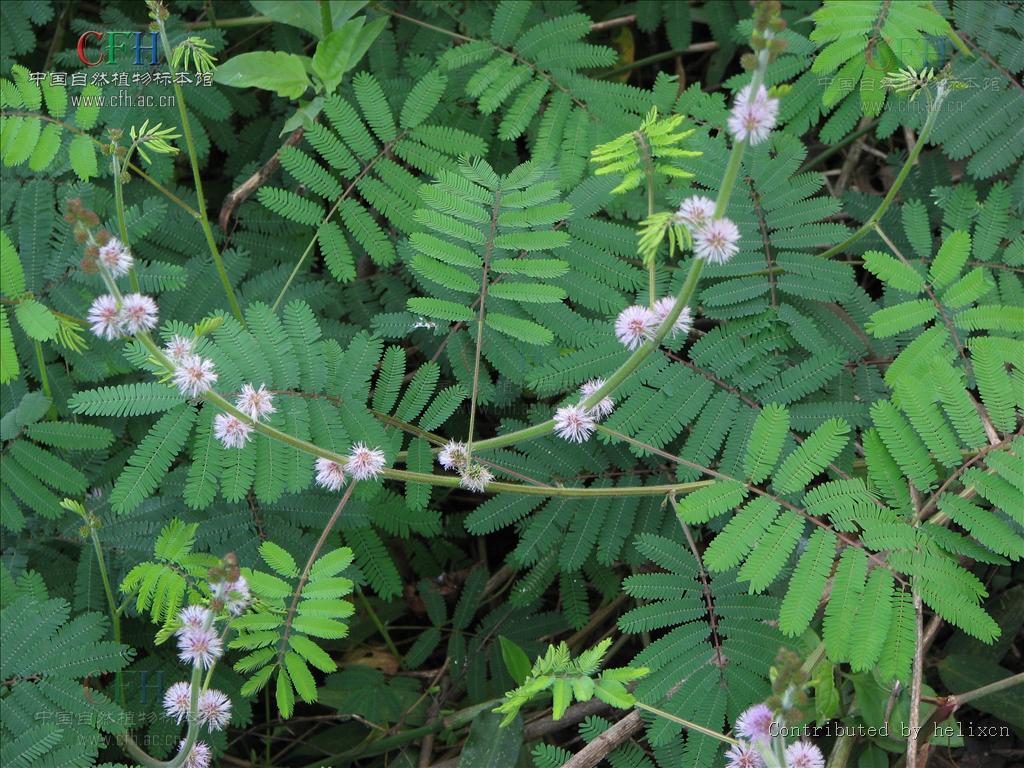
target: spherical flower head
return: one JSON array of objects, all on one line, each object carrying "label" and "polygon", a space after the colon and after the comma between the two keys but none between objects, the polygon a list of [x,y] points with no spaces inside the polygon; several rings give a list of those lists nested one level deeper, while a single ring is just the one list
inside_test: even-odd
[{"label": "spherical flower head", "polygon": [[706,225],[714,216],[715,202],[706,196],[695,195],[683,200],[676,213],[676,218],[688,226],[693,232]]},{"label": "spherical flower head", "polygon": [[[212,755],[210,748],[205,742],[197,741],[193,746],[183,764],[183,768],[207,768],[211,765]],[[185,746],[187,740],[183,739],[179,742],[179,753]]]},{"label": "spherical flower head", "polygon": [[173,373],[173,380],[182,394],[187,397],[194,398],[210,390],[212,386],[218,379],[212,360],[194,354],[185,357],[179,364]]},{"label": "spherical flower head", "polygon": [[172,338],[164,348],[164,353],[171,361],[177,365],[181,363],[184,359],[194,353],[194,343],[192,339],[176,334]]},{"label": "spherical flower head", "polygon": [[763,768],[764,761],[760,754],[750,745],[741,741],[739,744],[732,745],[725,755],[727,761],[726,768]]},{"label": "spherical flower head", "polygon": [[493,474],[484,466],[478,463],[474,463],[460,469],[460,486],[466,489],[479,493],[484,492],[489,484],[494,478]]},{"label": "spherical flower head", "polygon": [[200,629],[212,621],[211,612],[206,608],[199,605],[190,605],[183,609],[179,613],[179,619],[182,625],[177,629],[175,634],[180,635],[191,629]]},{"label": "spherical flower head", "polygon": [[97,256],[99,262],[115,277],[126,275],[133,265],[133,258],[130,252],[118,238],[111,238],[106,244],[99,248]]},{"label": "spherical flower head", "polygon": [[773,710],[765,704],[761,703],[749,708],[739,715],[735,724],[735,730],[745,740],[766,743],[771,739],[771,726],[775,720]]},{"label": "spherical flower head", "polygon": [[181,634],[178,639],[179,657],[182,662],[194,664],[203,669],[207,669],[222,655],[223,649],[220,637],[212,626],[207,628],[190,628]]},{"label": "spherical flower head", "polygon": [[316,471],[316,475],[315,479],[317,484],[332,491],[338,491],[345,484],[346,478],[343,469],[340,464],[331,460],[324,458],[318,458],[315,465]]},{"label": "spherical flower head", "polygon": [[[597,420],[604,418],[612,412],[614,408],[614,400],[609,396],[605,396],[590,408],[590,414]],[[605,384],[605,380],[601,378],[597,378],[588,381],[581,385],[580,390],[582,399],[585,400],[598,391]]]},{"label": "spherical flower head", "polygon": [[702,229],[697,232],[694,237],[695,252],[698,257],[705,259],[708,263],[721,265],[727,263],[739,250],[738,244],[740,239],[739,229],[729,218],[714,219]]},{"label": "spherical flower head", "polygon": [[797,741],[787,747],[785,751],[786,768],[824,768],[825,760],[821,751],[816,745],[803,741]]},{"label": "spherical flower head", "polygon": [[763,84],[759,85],[757,92],[752,96],[752,83],[748,83],[737,94],[734,101],[734,107],[745,107],[753,103],[766,104],[769,108],[777,111],[778,107],[778,100],[769,97],[767,87]]},{"label": "spherical flower head", "polygon": [[158,309],[155,301],[149,296],[139,293],[134,293],[123,296],[120,319],[123,331],[129,335],[151,330],[157,326]]},{"label": "spherical flower head", "polygon": [[750,145],[756,145],[767,139],[771,131],[776,125],[777,108],[773,110],[767,102],[754,101],[743,106],[735,105],[728,119],[728,126],[730,133],[736,141],[741,141],[749,140]]},{"label": "spherical flower head", "polygon": [[191,702],[191,685],[187,682],[178,682],[169,687],[165,693],[163,699],[163,705],[166,715],[175,719],[179,724],[188,716]]},{"label": "spherical flower head", "polygon": [[[688,335],[692,327],[692,314],[689,307],[684,307],[680,312],[673,325],[672,332],[673,337],[677,334]],[[656,302],[653,309],[656,318],[659,325],[664,321],[676,306],[676,299],[672,297],[664,297]]]},{"label": "spherical flower head", "polygon": [[225,413],[219,413],[214,417],[213,426],[214,435],[225,447],[242,449],[246,444],[252,431],[252,426],[242,421],[233,415]]},{"label": "spherical flower head", "polygon": [[618,339],[630,350],[634,350],[647,340],[653,339],[657,323],[654,313],[648,308],[640,305],[634,305],[623,310],[617,317],[615,325],[615,332]]},{"label": "spherical flower head", "polygon": [[586,408],[578,405],[569,405],[556,410],[554,418],[555,424],[555,432],[558,436],[571,442],[582,443],[589,439],[595,428],[596,423],[594,418]]},{"label": "spherical flower head", "polygon": [[119,307],[115,297],[109,294],[100,296],[93,301],[87,316],[92,332],[99,337],[109,340],[116,339],[122,335]]},{"label": "spherical flower head", "polygon": [[385,454],[378,448],[371,449],[360,441],[354,445],[345,464],[345,470],[357,480],[375,479],[382,474],[386,461]]},{"label": "spherical flower head", "polygon": [[454,440],[447,442],[438,455],[438,462],[444,469],[449,470],[459,469],[466,464],[466,446],[464,442]]},{"label": "spherical flower head", "polygon": [[246,579],[241,575],[235,581],[223,581],[214,586],[213,593],[215,598],[223,602],[225,609],[231,614],[235,616],[241,615],[251,602],[251,593]]},{"label": "spherical flower head", "polygon": [[252,384],[246,383],[242,388],[239,396],[236,400],[236,407],[255,421],[259,421],[265,417],[276,412],[273,402],[273,396],[262,383],[258,389],[254,388]]},{"label": "spherical flower head", "polygon": [[229,723],[231,714],[231,702],[227,695],[218,690],[208,689],[200,693],[197,706],[197,719],[199,723],[212,731],[221,730]]}]

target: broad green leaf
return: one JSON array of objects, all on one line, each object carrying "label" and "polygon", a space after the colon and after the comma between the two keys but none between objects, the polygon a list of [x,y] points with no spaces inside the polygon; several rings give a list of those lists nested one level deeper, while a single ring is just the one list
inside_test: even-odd
[{"label": "broad green leaf", "polygon": [[529,675],[532,667],[529,657],[517,644],[502,635],[499,639],[502,657],[507,670],[517,686],[522,684]]},{"label": "broad green leaf", "polygon": [[293,99],[300,97],[311,84],[302,60],[299,56],[282,52],[258,51],[238,55],[218,66],[214,76],[216,82],[233,87],[254,87],[275,92],[281,96]]}]

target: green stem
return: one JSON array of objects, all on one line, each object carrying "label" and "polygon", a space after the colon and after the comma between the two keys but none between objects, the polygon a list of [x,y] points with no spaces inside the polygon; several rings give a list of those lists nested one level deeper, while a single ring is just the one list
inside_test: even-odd
[{"label": "green stem", "polygon": [[391,637],[386,626],[379,617],[361,588],[357,587],[356,594],[363,608],[380,635],[384,640],[389,651],[398,662],[401,662],[402,655],[398,650]]},{"label": "green stem", "polygon": [[[126,220],[126,212],[124,200],[122,172],[120,160],[117,154],[118,147],[115,147],[111,157],[115,197],[115,206],[120,239],[125,248],[130,248],[129,237]],[[139,285],[137,275],[133,265],[129,271],[129,279],[133,292],[139,292]]]},{"label": "green stem", "polygon": [[225,28],[255,25],[263,25],[273,23],[273,19],[268,16],[258,15],[249,16],[207,21],[199,21],[186,23],[185,28],[191,30],[214,28]]},{"label": "green stem", "polygon": [[738,740],[713,730],[687,720],[665,711],[637,701],[633,706],[637,709],[649,712],[670,721],[681,725],[690,730],[695,731],[730,745],[739,744]]},{"label": "green stem", "polygon": [[[98,566],[111,617],[114,641],[120,645],[122,637],[120,615],[113,592],[101,544],[96,526],[92,522],[87,520],[87,525],[89,526],[90,536],[96,556]],[[117,671],[116,676],[116,685],[118,692],[118,697],[123,710],[126,706],[126,697],[123,682],[122,671]]]},{"label": "green stem", "polygon": [[47,412],[47,418],[53,420],[57,418],[58,414],[54,401],[51,387],[45,365],[44,355],[41,342],[38,340],[34,339],[33,344],[38,367],[40,382],[44,394],[50,401],[50,405]]},{"label": "green stem", "polygon": [[333,31],[333,25],[329,0],[319,0],[319,5],[321,20],[323,37],[325,37]]},{"label": "green stem", "polygon": [[219,277],[233,315],[244,327],[245,321],[217,245],[208,216],[196,149],[181,87],[177,82],[172,64],[172,53],[164,24],[161,19],[158,24],[160,38],[171,77],[184,135],[196,190],[198,210],[203,231]]}]

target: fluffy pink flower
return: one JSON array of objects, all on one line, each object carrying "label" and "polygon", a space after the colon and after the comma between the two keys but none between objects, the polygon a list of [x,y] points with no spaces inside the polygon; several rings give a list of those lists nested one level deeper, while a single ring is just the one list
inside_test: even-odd
[{"label": "fluffy pink flower", "polygon": [[111,340],[118,338],[122,333],[119,310],[116,298],[110,294],[97,297],[93,302],[87,316],[88,321],[94,334],[104,339]]},{"label": "fluffy pink flower", "polygon": [[233,415],[225,413],[218,413],[213,419],[213,429],[215,437],[227,448],[243,448],[247,443],[253,428]]},{"label": "fluffy pink flower", "polygon": [[319,485],[332,491],[337,491],[343,486],[346,480],[344,472],[340,464],[325,458],[318,458],[315,465],[316,471],[316,483]]},{"label": "fluffy pink flower", "polygon": [[158,309],[156,303],[151,297],[138,293],[124,295],[122,302],[120,320],[123,330],[129,335],[151,330],[157,326]]},{"label": "fluffy pink flower", "polygon": [[208,689],[200,693],[197,706],[197,719],[200,724],[205,726],[210,730],[221,730],[230,722],[231,710],[231,701],[223,692],[213,689]]},{"label": "fluffy pink flower", "polygon": [[571,405],[557,409],[555,415],[555,431],[558,436],[572,442],[581,443],[589,439],[595,428],[595,420],[588,410],[578,405]]},{"label": "fluffy pink flower", "polygon": [[750,741],[768,742],[772,736],[770,730],[774,720],[774,714],[771,708],[762,703],[749,708],[739,715],[735,724],[735,730],[743,738]]},{"label": "fluffy pink flower", "polygon": [[218,376],[214,369],[213,361],[195,354],[191,354],[185,357],[174,371],[173,380],[182,394],[187,397],[194,398],[211,389],[212,385],[217,381]]},{"label": "fluffy pink flower", "polygon": [[182,662],[194,664],[204,669],[208,668],[222,655],[223,649],[221,639],[213,627],[206,628],[190,628],[181,634],[178,639],[179,657]]},{"label": "fluffy pink flower", "polygon": [[231,614],[237,616],[244,612],[251,601],[251,594],[247,581],[242,575],[234,581],[221,582],[214,586],[213,593],[215,598],[222,601],[226,610]]},{"label": "fluffy pink flower", "polygon": [[193,354],[194,350],[194,343],[192,339],[176,334],[172,338],[164,348],[164,352],[169,359],[175,364],[179,364],[187,357]]},{"label": "fluffy pink flower", "polygon": [[758,752],[747,743],[741,742],[730,747],[725,756],[727,761],[726,768],[763,768],[764,764],[764,760]]},{"label": "fluffy pink flower", "polygon": [[714,219],[694,235],[695,254],[709,263],[721,265],[727,263],[739,250],[738,244],[740,237],[738,228],[729,218]]},{"label": "fluffy pink flower", "polygon": [[212,622],[212,618],[209,610],[203,606],[197,605],[190,605],[183,609],[179,613],[179,619],[182,623],[175,634],[180,635],[191,629],[199,629]]},{"label": "fluffy pink flower", "polygon": [[618,339],[630,350],[634,350],[646,341],[653,338],[657,323],[654,314],[649,308],[638,305],[625,308],[618,316],[615,325],[615,332]]},{"label": "fluffy pink flower", "polygon": [[360,441],[354,445],[345,464],[345,470],[357,480],[375,479],[382,474],[386,460],[383,451],[378,448],[371,449]]},{"label": "fluffy pink flower", "polygon": [[115,277],[126,275],[133,265],[133,258],[130,252],[118,238],[112,238],[98,250],[98,261]]},{"label": "fluffy pink flower", "polygon": [[466,459],[466,446],[464,442],[454,440],[447,442],[438,455],[438,461],[441,466],[448,470],[457,469],[465,465]]},{"label": "fluffy pink flower", "polygon": [[825,759],[820,749],[815,745],[808,742],[801,741],[797,741],[787,747],[785,752],[786,768],[824,768],[825,764]]},{"label": "fluffy pink flower", "polygon": [[165,713],[169,717],[173,717],[179,725],[188,715],[191,703],[191,685],[187,682],[178,682],[169,687],[165,693],[163,699],[163,705]]},{"label": "fluffy pink flower", "polygon": [[715,209],[715,202],[708,197],[694,195],[682,201],[675,216],[684,223],[692,230],[700,229],[713,218]]},{"label": "fluffy pink flower", "polygon": [[728,122],[729,131],[737,141],[749,140],[751,145],[755,145],[767,139],[777,120],[779,104],[777,99],[769,97],[766,88],[762,85],[755,96],[751,98],[751,87],[749,85],[740,91],[735,100]]},{"label": "fluffy pink flower", "polygon": [[[677,333],[687,336],[692,328],[692,313],[688,306],[682,309],[671,329],[674,337]],[[664,297],[656,302],[653,308],[654,313],[658,326],[664,321],[675,307],[676,303],[676,299],[672,297]]]},{"label": "fluffy pink flower", "polygon": [[[614,400],[609,396],[605,396],[589,409],[592,416],[598,420],[607,416],[614,410]],[[605,380],[601,378],[597,378],[588,381],[581,385],[580,390],[581,396],[585,400],[598,391],[605,384]]]},{"label": "fluffy pink flower", "polygon": [[479,493],[485,492],[489,484],[494,478],[493,474],[487,468],[480,464],[474,463],[467,467],[460,468],[460,486],[466,489]]},{"label": "fluffy pink flower", "polygon": [[236,407],[255,421],[259,420],[276,412],[273,402],[273,396],[262,383],[258,389],[254,388],[252,384],[247,383],[242,386],[240,394],[236,401]]},{"label": "fluffy pink flower", "polygon": [[[193,746],[183,764],[183,768],[209,768],[211,764],[212,756],[210,748],[205,742],[197,741]],[[179,752],[185,747],[186,740],[182,739],[179,743]]]}]

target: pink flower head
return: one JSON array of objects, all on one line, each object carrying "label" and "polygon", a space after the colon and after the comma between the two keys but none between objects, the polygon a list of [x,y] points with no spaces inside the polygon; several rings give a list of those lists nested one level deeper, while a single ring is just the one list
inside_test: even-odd
[{"label": "pink flower head", "polygon": [[182,633],[178,638],[179,656],[182,662],[194,664],[204,669],[209,668],[221,656],[223,651],[221,639],[212,626],[207,628],[191,628]]},{"label": "pink flower head", "polygon": [[739,744],[732,745],[725,755],[727,761],[726,768],[763,768],[764,761],[760,754],[750,745],[741,741]]},{"label": "pink flower head", "polygon": [[715,202],[708,197],[695,195],[683,200],[675,216],[692,230],[697,230],[701,228],[714,217]]},{"label": "pink flower head", "polygon": [[182,394],[187,397],[194,398],[210,390],[212,386],[218,379],[212,360],[194,354],[185,357],[174,371],[173,380]]},{"label": "pink flower head", "polygon": [[618,339],[630,350],[634,350],[646,341],[653,339],[657,324],[654,314],[649,308],[639,305],[635,305],[625,309],[618,315],[615,325],[615,332]]},{"label": "pink flower head", "polygon": [[448,470],[457,469],[465,465],[466,459],[466,446],[464,442],[454,440],[447,442],[438,455],[438,461],[441,466]]},{"label": "pink flower head", "polygon": [[214,597],[223,602],[225,609],[231,614],[237,616],[244,612],[251,601],[251,594],[246,579],[240,575],[236,580],[221,582],[214,586],[213,591]]},{"label": "pink flower head", "polygon": [[354,445],[345,464],[345,470],[357,480],[375,479],[382,474],[386,460],[383,451],[378,448],[371,449],[360,441]]},{"label": "pink flower head", "polygon": [[98,249],[98,261],[115,277],[126,275],[133,265],[133,258],[130,252],[118,238],[111,238],[106,244]]},{"label": "pink flower head", "polygon": [[[605,396],[590,408],[590,412],[593,417],[598,420],[607,416],[614,410],[614,400],[609,396]],[[605,384],[605,380],[601,378],[597,378],[588,381],[581,385],[580,390],[581,396],[585,400],[598,391]]]},{"label": "pink flower head", "polygon": [[749,140],[751,145],[755,145],[767,139],[777,120],[779,105],[778,99],[770,98],[765,87],[760,86],[755,97],[751,98],[751,86],[747,85],[738,93],[728,120],[728,127],[735,140],[742,141]]},{"label": "pink flower head", "polygon": [[173,717],[179,725],[188,715],[191,703],[191,685],[187,682],[178,682],[169,687],[165,693],[163,699],[163,705],[165,713],[169,717]]},{"label": "pink flower head", "polygon": [[466,489],[479,493],[483,493],[494,478],[493,474],[487,468],[478,463],[474,463],[460,469],[460,486]]},{"label": "pink flower head", "polygon": [[797,741],[787,747],[785,751],[786,768],[824,768],[825,760],[821,751],[816,745],[803,741]]},{"label": "pink flower head", "polygon": [[179,613],[179,619],[182,623],[175,634],[180,635],[192,629],[200,629],[210,623],[212,623],[212,615],[208,609],[199,605],[190,605],[183,609]]},{"label": "pink flower head", "polygon": [[192,339],[176,334],[172,338],[164,348],[164,352],[169,359],[175,364],[179,364],[187,357],[193,354],[194,350],[194,343]]},{"label": "pink flower head", "polygon": [[120,337],[122,333],[118,304],[115,297],[109,294],[97,297],[92,303],[87,316],[92,332],[99,337],[110,340]]},{"label": "pink flower head", "polygon": [[138,293],[124,295],[122,302],[120,319],[123,331],[130,335],[151,330],[156,327],[158,310],[156,303],[151,297]]},{"label": "pink flower head", "polygon": [[213,429],[215,437],[227,448],[243,448],[247,443],[253,428],[233,415],[225,413],[218,413],[213,419]]},{"label": "pink flower head", "polygon": [[581,443],[589,439],[595,428],[595,420],[588,410],[578,405],[569,405],[556,410],[555,417],[555,431],[558,436],[572,442]]},{"label": "pink flower head", "polygon": [[695,254],[709,263],[722,265],[728,262],[739,250],[738,244],[740,237],[738,228],[729,218],[714,219],[694,235]]},{"label": "pink flower head", "polygon": [[771,708],[761,702],[749,708],[739,715],[735,724],[735,730],[741,737],[750,741],[759,741],[765,743],[771,739],[771,726],[774,721],[774,714]]},{"label": "pink flower head", "polygon": [[223,692],[213,689],[208,689],[199,694],[197,709],[197,719],[200,724],[206,726],[210,731],[221,730],[228,724],[231,714],[231,701]]},{"label": "pink flower head", "polygon": [[316,469],[316,483],[319,485],[332,491],[338,491],[344,484],[346,480],[344,472],[340,464],[331,460],[324,458],[318,458],[315,465]]},{"label": "pink flower head", "polygon": [[[687,336],[692,328],[692,313],[688,306],[682,309],[672,327],[672,334],[674,337],[677,333]],[[664,321],[675,307],[676,303],[676,299],[672,297],[664,297],[656,302],[653,309],[658,325]]]},{"label": "pink flower head", "polygon": [[246,383],[242,388],[239,396],[236,401],[236,407],[256,422],[276,412],[272,402],[273,396],[262,383],[258,389],[254,388],[252,384]]},{"label": "pink flower head", "polygon": [[[210,748],[205,742],[197,741],[193,746],[181,768],[207,768],[211,765],[212,755]],[[185,746],[186,740],[182,739],[179,743],[179,753]]]}]

